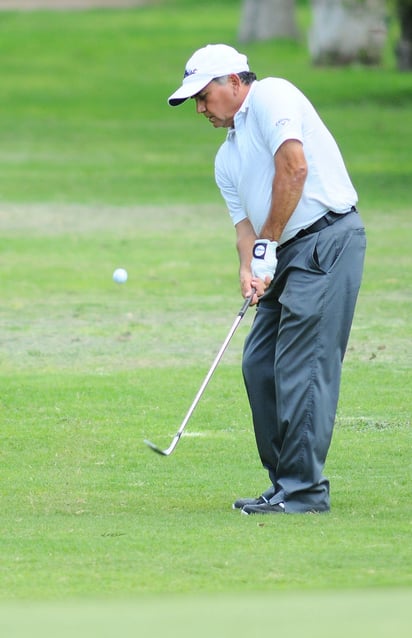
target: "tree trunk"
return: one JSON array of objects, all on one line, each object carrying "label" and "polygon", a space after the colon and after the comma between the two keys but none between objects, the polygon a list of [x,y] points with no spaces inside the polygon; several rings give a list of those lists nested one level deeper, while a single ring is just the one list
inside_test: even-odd
[{"label": "tree trunk", "polygon": [[298,30],[295,18],[295,0],[243,0],[240,25],[238,35],[239,42],[244,42],[266,40],[276,38],[291,38],[296,39],[298,36]]},{"label": "tree trunk", "polygon": [[400,39],[397,45],[396,50],[397,61],[399,70],[412,70],[412,0],[398,0],[397,4],[398,6],[398,14],[400,22]]},{"label": "tree trunk", "polygon": [[312,60],[315,64],[336,66],[341,65],[347,65],[355,62],[373,65],[378,65],[381,61],[382,52],[387,36],[385,0],[311,0],[313,22],[309,34],[309,48]]}]

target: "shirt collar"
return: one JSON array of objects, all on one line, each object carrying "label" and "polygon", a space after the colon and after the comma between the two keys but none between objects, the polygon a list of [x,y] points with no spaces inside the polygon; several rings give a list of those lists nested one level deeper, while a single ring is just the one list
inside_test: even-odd
[{"label": "shirt collar", "polygon": [[236,121],[240,122],[241,119],[246,117],[246,114],[248,110],[251,97],[255,89],[256,81],[254,81],[251,85],[249,90],[241,106],[234,116],[234,121],[235,127],[228,129],[227,139],[232,139],[234,136],[236,131]]}]

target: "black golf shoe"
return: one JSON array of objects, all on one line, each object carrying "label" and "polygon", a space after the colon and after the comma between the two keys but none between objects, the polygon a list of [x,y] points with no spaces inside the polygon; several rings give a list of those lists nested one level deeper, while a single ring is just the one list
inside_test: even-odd
[{"label": "black golf shoe", "polygon": [[273,505],[268,502],[258,504],[247,504],[242,508],[241,513],[246,515],[261,514],[285,514],[285,506],[283,502],[278,503]]},{"label": "black golf shoe", "polygon": [[238,509],[242,510],[246,506],[258,506],[269,502],[262,496],[259,497],[255,498],[245,498],[236,500],[232,505],[233,510],[234,509]]},{"label": "black golf shoe", "polygon": [[275,495],[275,490],[273,486],[270,486],[261,496],[254,498],[245,498],[236,500],[232,505],[232,508],[242,510],[246,506],[255,506],[262,505],[269,502],[269,500]]}]

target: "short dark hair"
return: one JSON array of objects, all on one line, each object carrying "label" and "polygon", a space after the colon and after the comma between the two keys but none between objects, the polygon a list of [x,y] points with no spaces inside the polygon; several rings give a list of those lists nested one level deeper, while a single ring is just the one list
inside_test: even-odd
[{"label": "short dark hair", "polygon": [[238,75],[241,80],[243,84],[248,85],[253,83],[257,78],[256,74],[253,72],[249,71],[246,71],[238,73]]},{"label": "short dark hair", "polygon": [[[243,84],[248,85],[252,84],[257,78],[256,74],[253,72],[247,71],[243,71],[245,72],[241,72],[237,73],[238,76]],[[228,80],[229,74],[224,76],[214,78],[214,81],[219,83],[221,84],[225,84]]]}]

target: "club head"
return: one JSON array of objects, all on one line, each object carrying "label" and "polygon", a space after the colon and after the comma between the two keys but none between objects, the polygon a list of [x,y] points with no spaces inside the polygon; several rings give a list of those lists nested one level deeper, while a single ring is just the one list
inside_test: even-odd
[{"label": "club head", "polygon": [[146,439],[145,438],[144,442],[148,447],[158,454],[163,456],[167,456],[167,450],[161,450],[160,448],[150,441]]},{"label": "club head", "polygon": [[179,441],[183,431],[183,426],[173,438],[172,442],[168,448],[164,450],[162,450],[157,446],[150,441],[146,439],[144,441],[152,450],[160,455],[165,456],[169,456],[173,452],[177,445]]}]

